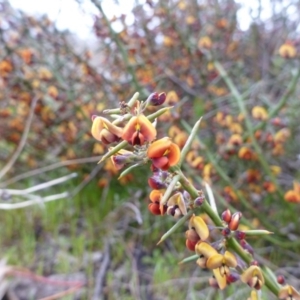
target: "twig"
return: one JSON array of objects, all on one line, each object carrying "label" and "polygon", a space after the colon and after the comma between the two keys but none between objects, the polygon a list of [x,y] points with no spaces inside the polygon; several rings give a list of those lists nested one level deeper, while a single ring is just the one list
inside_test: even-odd
[{"label": "twig", "polygon": [[48,166],[33,170],[16,176],[5,181],[1,183],[0,182],[0,187],[4,187],[26,178],[41,174],[55,169],[74,164],[81,164],[98,162],[101,157],[102,156],[98,156],[94,157],[82,158],[78,159],[68,160],[61,162],[55,163]]},{"label": "twig", "polygon": [[218,212],[215,200],[212,189],[211,188],[209,184],[205,182],[205,186],[208,196],[208,198],[210,205],[215,212],[217,215],[218,213]]},{"label": "twig", "polygon": [[26,189],[21,190],[9,189],[0,189],[0,192],[6,192],[10,194],[11,195],[22,195],[29,194],[35,192],[39,190],[45,189],[50,187],[64,182],[72,178],[77,177],[77,175],[76,173],[72,173],[70,174],[53,180],[40,184],[34,186]]},{"label": "twig", "polygon": [[37,204],[43,204],[47,202],[53,201],[69,197],[71,195],[67,192],[63,192],[63,193],[52,195],[45,197],[38,197],[40,196],[31,195],[34,199],[17,203],[1,203],[0,206],[0,210],[10,210],[22,208]]},{"label": "twig", "polygon": [[143,222],[142,216],[140,211],[135,205],[130,202],[126,202],[122,205],[125,207],[128,207],[129,208],[134,212],[136,219],[137,222],[140,226]]},{"label": "twig", "polygon": [[38,101],[38,97],[33,97],[28,118],[19,144],[9,160],[0,171],[0,179],[7,174],[7,172],[11,169],[21,153],[25,145],[33,118],[34,114],[34,110],[37,102]]},{"label": "twig", "polygon": [[108,241],[105,246],[105,250],[103,259],[100,267],[96,277],[95,287],[93,296],[92,300],[94,300],[103,299],[102,290],[106,274],[110,261],[110,246]]}]

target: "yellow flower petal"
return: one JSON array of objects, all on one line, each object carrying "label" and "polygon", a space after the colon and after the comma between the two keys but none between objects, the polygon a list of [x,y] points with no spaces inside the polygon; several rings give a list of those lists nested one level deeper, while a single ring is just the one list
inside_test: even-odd
[{"label": "yellow flower petal", "polygon": [[210,269],[215,269],[221,267],[224,263],[225,261],[223,255],[222,255],[218,253],[217,254],[210,256],[207,261],[207,267]]},{"label": "yellow flower petal", "polygon": [[194,228],[197,233],[200,237],[201,240],[204,241],[208,238],[209,234],[209,230],[206,224],[203,219],[199,216],[192,216],[190,220],[191,228]]},{"label": "yellow flower petal", "polygon": [[252,285],[256,285],[258,279],[261,283],[262,286],[264,283],[264,278],[262,274],[261,270],[258,266],[252,265],[254,266],[250,266],[247,270],[246,269],[243,273],[240,277],[240,278],[242,282],[246,283],[252,287],[255,287]]},{"label": "yellow flower petal", "polygon": [[237,262],[236,258],[231,252],[227,251],[225,251],[224,256],[226,263],[227,266],[230,267],[235,268],[237,266]]},{"label": "yellow flower petal", "polygon": [[215,278],[218,283],[220,289],[223,290],[227,285],[227,283],[226,276],[222,276],[219,269],[214,269],[213,271]]},{"label": "yellow flower petal", "polygon": [[198,242],[195,248],[197,256],[198,255],[202,255],[206,258],[208,258],[214,255],[218,254],[217,250],[207,243],[205,242],[200,242],[199,244]]}]

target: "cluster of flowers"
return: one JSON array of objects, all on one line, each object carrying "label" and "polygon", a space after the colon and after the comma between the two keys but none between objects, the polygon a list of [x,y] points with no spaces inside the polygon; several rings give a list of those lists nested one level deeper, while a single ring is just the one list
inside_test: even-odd
[{"label": "cluster of flowers", "polygon": [[[188,221],[188,229],[186,233],[186,247],[195,253],[192,259],[197,259],[197,263],[200,267],[212,270],[213,275],[209,281],[210,286],[223,289],[229,284],[239,281],[247,284],[253,289],[249,299],[258,299],[257,291],[265,285],[281,299],[300,299],[300,293],[293,287],[287,284],[280,288],[271,280],[267,274],[254,258],[254,250],[246,240],[247,236],[270,234],[267,230],[256,230],[242,231],[238,230],[242,215],[239,211],[232,214],[229,209],[225,210],[220,217],[210,206],[206,200],[203,192],[195,189],[181,171],[182,160],[192,144],[193,136],[193,130],[182,150],[168,137],[157,139],[156,118],[171,108],[163,108],[148,116],[144,114],[148,106],[157,106],[163,104],[166,98],[165,93],[152,93],[144,103],[137,100],[137,92],[128,103],[120,103],[120,108],[103,111],[111,116],[115,120],[111,121],[101,116],[94,116],[91,132],[94,138],[106,145],[118,144],[110,148],[100,161],[110,158],[118,170],[127,165],[128,167],[121,175],[127,174],[134,167],[150,162],[153,173],[148,180],[149,186],[153,189],[150,194],[149,211],[155,215],[170,215],[179,220],[174,226],[181,225]],[[277,280],[279,284],[284,284],[284,280],[281,275]],[[207,214],[205,218],[197,213],[201,210]],[[172,228],[164,236],[160,242],[172,233]],[[125,149],[129,144],[130,150]]]},{"label": "cluster of flowers", "polygon": [[[145,102],[137,101],[137,95],[136,93],[129,103],[130,104],[122,103],[120,109],[114,110],[106,110],[106,113],[111,113],[115,120],[111,122],[106,118],[99,116],[92,116],[93,123],[91,132],[93,137],[104,144],[109,145],[116,142],[124,141],[133,146],[134,151],[130,151],[122,149],[111,156],[112,163],[118,170],[129,164],[136,163],[139,165],[151,160],[153,170],[166,170],[177,164],[180,158],[180,148],[167,137],[156,140],[157,132],[155,126],[155,122],[151,123],[150,119],[154,119],[170,108],[165,108],[153,115],[147,118],[144,113],[148,106],[157,106],[163,104],[166,99],[166,93],[152,93]],[[120,111],[121,116],[114,115]],[[110,148],[113,152],[115,148]],[[126,124],[122,127],[125,122]]]}]

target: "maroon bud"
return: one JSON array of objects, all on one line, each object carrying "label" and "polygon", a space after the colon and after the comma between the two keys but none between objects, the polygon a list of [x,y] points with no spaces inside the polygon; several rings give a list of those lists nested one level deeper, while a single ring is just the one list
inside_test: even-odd
[{"label": "maroon bud", "polygon": [[230,284],[228,283],[233,283],[237,281],[238,279],[239,281],[240,275],[238,273],[234,272],[231,271],[229,275],[226,276],[227,283]]},{"label": "maroon bud", "polygon": [[132,156],[131,154],[129,155],[116,155],[112,157],[113,161],[117,164],[123,164],[130,163],[131,161]]},{"label": "maroon bud", "polygon": [[157,106],[162,105],[164,103],[166,99],[166,95],[165,93],[161,93],[159,94],[155,92],[156,93],[149,94],[151,95],[147,98],[146,103],[147,101],[150,105]]},{"label": "maroon bud", "polygon": [[277,282],[282,285],[285,284],[285,279],[283,275],[278,275],[277,278]]},{"label": "maroon bud", "polygon": [[195,251],[195,247],[197,243],[197,241],[195,242],[196,241],[192,241],[188,239],[186,241],[186,246],[189,250],[194,252]]},{"label": "maroon bud", "polygon": [[224,220],[227,224],[231,221],[232,215],[231,217],[231,213],[229,209],[226,209],[222,214],[221,216],[223,221]]},{"label": "maroon bud", "polygon": [[228,237],[230,235],[231,231],[228,227],[226,228],[225,228],[222,230],[222,234],[224,237]]},{"label": "maroon bud", "polygon": [[159,99],[160,105],[164,103],[166,99],[166,93],[163,92],[159,94]]},{"label": "maroon bud", "polygon": [[251,254],[252,256],[254,253],[252,246],[245,241],[247,240],[242,240],[241,239],[240,244],[244,250],[245,250]]},{"label": "maroon bud", "polygon": [[241,231],[235,231],[235,236],[238,240],[242,240],[245,239],[246,235],[246,233]]},{"label": "maroon bud", "polygon": [[194,201],[194,205],[196,206],[200,206],[204,203],[205,199],[205,196],[201,196],[197,197]]},{"label": "maroon bud", "polygon": [[161,213],[160,208],[158,203],[150,203],[148,206],[149,211],[153,214],[156,215],[161,215]]}]

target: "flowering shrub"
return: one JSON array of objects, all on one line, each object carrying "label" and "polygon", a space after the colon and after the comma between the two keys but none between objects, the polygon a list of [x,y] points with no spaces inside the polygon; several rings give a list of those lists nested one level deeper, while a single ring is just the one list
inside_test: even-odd
[{"label": "flowering shrub", "polygon": [[[185,224],[185,242],[187,250],[196,253],[181,262],[193,261],[202,268],[208,268],[213,276],[209,281],[212,286],[224,288],[235,281],[246,283],[255,290],[265,286],[282,299],[298,297],[296,285],[291,282],[280,288],[258,258],[256,247],[274,245],[283,251],[297,251],[299,246],[298,206],[300,201],[299,174],[299,76],[299,41],[297,32],[299,8],[296,4],[273,0],[273,15],[267,20],[255,19],[248,30],[241,30],[237,21],[239,5],[233,1],[183,1],[148,1],[143,5],[137,4],[133,11],[134,21],[129,24],[124,15],[110,19],[104,13],[100,1],[92,0],[99,11],[93,27],[99,48],[95,50],[82,45],[74,50],[76,43],[70,34],[59,32],[48,18],[33,18],[13,10],[5,0],[0,5],[0,34],[2,42],[0,46],[0,149],[1,168],[23,144],[23,136],[27,141],[23,151],[7,174],[17,178],[20,172],[54,163],[76,169],[85,181],[91,173],[86,163],[77,164],[79,157],[95,162],[102,157],[103,165],[98,183],[99,188],[107,192],[112,178],[119,176],[126,189],[139,180],[147,181],[144,164],[151,165],[148,181],[150,188],[146,206],[153,217],[174,218],[179,221],[172,231]],[[127,103],[128,96],[138,89],[141,99],[148,97],[144,102],[139,102],[137,94]],[[119,103],[118,108],[104,111],[104,115],[98,116],[99,112]],[[137,176],[130,171],[143,166]],[[165,90],[169,92],[149,94],[154,90]],[[290,17],[289,11],[294,11],[296,18]],[[250,296],[255,299],[257,292],[253,291]],[[90,117],[94,124],[90,132]],[[249,239],[258,235],[256,242]],[[157,110],[161,104],[166,106]],[[277,282],[284,284],[282,278]]]},{"label": "flowering shrub", "polygon": [[[260,229],[252,230],[240,230],[239,227],[242,216],[241,212],[232,213],[228,208],[221,215],[211,193],[208,202],[202,190],[197,190],[188,178],[184,175],[183,168],[187,156],[193,144],[199,130],[200,120],[194,126],[182,149],[168,137],[157,138],[157,118],[171,108],[163,108],[154,113],[146,116],[147,108],[153,104],[152,100],[159,98],[157,93],[151,94],[146,101],[139,101],[137,92],[128,103],[125,109],[121,107],[104,112],[113,115],[115,120],[111,122],[107,119],[99,116],[93,116],[92,135],[105,144],[114,144],[102,158],[100,162],[111,158],[118,170],[127,167],[121,174],[119,178],[131,172],[134,167],[148,165],[154,174],[148,179],[149,186],[153,189],[149,196],[150,201],[148,208],[151,213],[158,216],[169,215],[179,219],[175,225],[162,236],[158,244],[162,243],[179,227],[189,223],[186,233],[186,247],[196,254],[184,260],[184,262],[195,260],[198,266],[212,270],[212,277],[208,280],[211,286],[223,290],[228,285],[240,281],[249,285],[252,289],[250,299],[260,299],[260,291],[264,285],[274,294],[281,299],[300,299],[300,294],[293,286],[287,285],[280,288],[279,284],[285,283],[283,277],[279,277],[276,283],[273,273],[266,267],[260,266],[255,257],[255,252],[247,240],[251,236],[260,236],[272,234],[272,232]],[[200,211],[208,216],[208,221],[204,221],[200,215]],[[108,136],[117,137],[102,140],[103,132]],[[252,159],[252,155],[248,154],[247,159]]]}]

